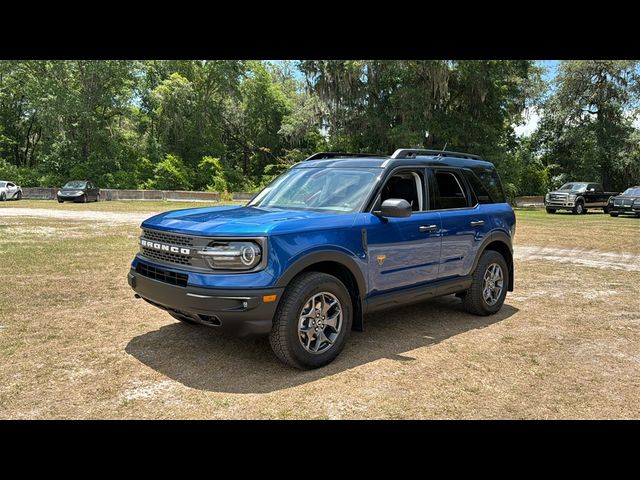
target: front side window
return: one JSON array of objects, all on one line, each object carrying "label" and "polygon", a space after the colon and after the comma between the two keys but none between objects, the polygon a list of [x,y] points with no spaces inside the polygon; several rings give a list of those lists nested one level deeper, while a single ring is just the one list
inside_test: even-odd
[{"label": "front side window", "polygon": [[359,211],[373,189],[382,170],[378,168],[294,168],[284,173],[261,192],[247,205],[252,207],[303,210],[331,211],[347,213]]},{"label": "front side window", "polygon": [[469,206],[461,178],[456,173],[445,171],[436,171],[434,177],[436,186],[435,197],[435,209],[445,209],[464,208]]},{"label": "front side window", "polygon": [[426,210],[424,198],[424,188],[423,171],[412,171],[406,170],[395,173],[388,178],[381,190],[379,198],[374,207],[374,211],[379,210],[382,203],[388,199],[405,199],[412,207],[412,211],[416,212]]}]

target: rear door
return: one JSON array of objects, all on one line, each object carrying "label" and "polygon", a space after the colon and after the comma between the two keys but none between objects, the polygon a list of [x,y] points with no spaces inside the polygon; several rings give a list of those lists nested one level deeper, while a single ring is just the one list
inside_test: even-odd
[{"label": "rear door", "polygon": [[[381,218],[371,213],[367,214],[366,239],[369,255],[368,262],[369,280],[371,295],[414,286],[436,280],[438,275],[441,245],[441,230],[440,213],[429,209],[426,172],[424,168],[406,169],[395,171],[386,181],[372,210],[377,210],[385,195],[389,198],[404,198],[413,205],[414,210],[409,218]],[[415,190],[421,198],[406,192],[402,184],[407,185],[410,177],[416,184]],[[396,186],[396,191],[389,191],[389,186],[401,175],[405,177]]]},{"label": "rear door", "polygon": [[492,228],[486,206],[480,203],[465,178],[465,174],[460,169],[435,167],[429,169],[429,174],[433,208],[440,213],[442,229],[441,259],[438,276],[441,279],[470,274],[476,255],[481,244]]}]

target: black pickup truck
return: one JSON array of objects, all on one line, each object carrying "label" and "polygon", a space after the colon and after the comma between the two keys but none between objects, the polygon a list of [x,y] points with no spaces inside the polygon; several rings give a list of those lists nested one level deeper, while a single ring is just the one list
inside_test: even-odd
[{"label": "black pickup truck", "polygon": [[589,208],[602,208],[604,213],[608,213],[609,198],[618,194],[618,192],[605,192],[601,184],[588,182],[571,182],[565,184],[557,190],[547,193],[545,197],[545,205],[547,213],[553,214],[558,210],[569,210],[576,214],[585,214]]}]

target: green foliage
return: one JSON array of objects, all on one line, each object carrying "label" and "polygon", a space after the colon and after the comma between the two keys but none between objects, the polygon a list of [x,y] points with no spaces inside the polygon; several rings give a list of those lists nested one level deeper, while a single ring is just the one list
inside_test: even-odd
[{"label": "green foliage", "polygon": [[[496,164],[510,196],[542,193],[565,179],[601,180],[607,188],[620,189],[640,182],[640,137],[633,123],[639,98],[638,65],[635,61],[562,61],[556,88],[546,97],[540,69],[533,61],[397,60],[230,61],[11,60],[0,63],[0,174],[25,186],[59,186],[71,178],[89,178],[104,188],[141,188],[192,189],[225,192],[259,190],[288,168],[313,152],[331,150],[389,153],[400,147],[447,148],[481,154]],[[535,107],[542,117],[538,130],[530,138],[517,138],[513,126],[522,122],[524,109]]]},{"label": "green foliage", "polygon": [[148,188],[163,190],[188,190],[192,187],[189,181],[189,173],[183,161],[177,155],[167,154],[165,158],[155,166],[153,178],[147,184]]}]

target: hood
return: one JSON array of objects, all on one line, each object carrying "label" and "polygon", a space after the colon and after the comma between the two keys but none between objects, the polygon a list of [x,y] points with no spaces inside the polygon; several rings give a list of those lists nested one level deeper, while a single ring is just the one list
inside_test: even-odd
[{"label": "hood", "polygon": [[640,200],[640,196],[636,195],[618,195],[611,198],[615,199],[628,200],[626,201],[630,200],[633,202],[637,200]]},{"label": "hood", "polygon": [[342,214],[327,212],[270,209],[241,206],[223,206],[169,211],[149,218],[142,223],[141,227],[193,235],[214,236],[258,236],[279,233],[297,232],[308,230],[328,229],[351,226],[355,219],[356,214]]},{"label": "hood", "polygon": [[550,194],[573,194],[577,195],[585,192],[581,191],[565,190],[564,190],[556,190],[548,192]]}]

